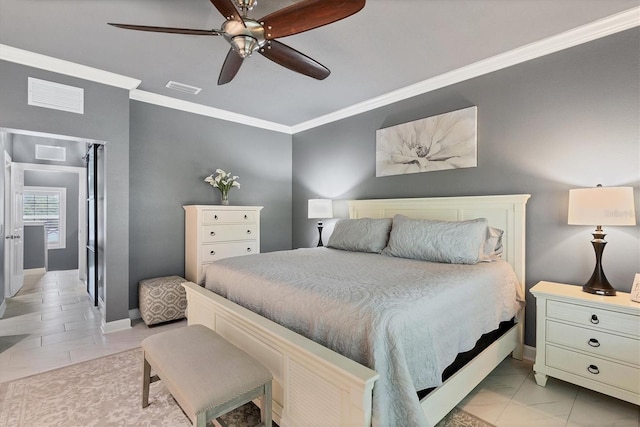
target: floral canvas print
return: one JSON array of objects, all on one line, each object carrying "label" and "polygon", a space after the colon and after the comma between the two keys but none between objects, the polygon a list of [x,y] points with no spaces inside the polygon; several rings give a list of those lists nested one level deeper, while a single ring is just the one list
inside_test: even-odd
[{"label": "floral canvas print", "polygon": [[477,106],[467,108],[395,126],[378,130],[376,134],[376,176],[383,176],[416,173],[450,169],[477,167]]}]

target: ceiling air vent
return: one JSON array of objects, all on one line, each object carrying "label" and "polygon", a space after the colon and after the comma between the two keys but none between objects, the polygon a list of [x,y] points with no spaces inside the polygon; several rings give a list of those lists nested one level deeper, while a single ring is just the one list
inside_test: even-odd
[{"label": "ceiling air vent", "polygon": [[34,106],[59,110],[80,114],[84,114],[84,89],[29,77],[28,80],[28,104]]},{"label": "ceiling air vent", "polygon": [[35,149],[35,158],[39,160],[58,161],[66,161],[66,148],[62,147],[51,146],[36,144]]},{"label": "ceiling air vent", "polygon": [[166,86],[167,88],[182,92],[195,95],[199,93],[202,89],[200,88],[184,84],[172,81],[169,81]]}]

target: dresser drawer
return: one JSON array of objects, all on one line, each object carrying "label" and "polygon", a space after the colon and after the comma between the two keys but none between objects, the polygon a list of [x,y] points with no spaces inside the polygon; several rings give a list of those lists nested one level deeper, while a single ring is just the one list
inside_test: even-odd
[{"label": "dresser drawer", "polygon": [[202,212],[203,218],[203,223],[207,224],[224,223],[257,223],[258,212],[248,211],[216,210],[205,210]]},{"label": "dresser drawer", "polygon": [[640,316],[607,310],[577,304],[567,303],[548,299],[546,304],[547,318],[552,318],[572,322],[582,326],[586,326],[590,328],[632,335],[640,338]]},{"label": "dresser drawer", "polygon": [[259,249],[255,240],[251,240],[253,241],[210,244],[202,245],[202,263],[210,262],[229,257],[245,255],[259,253]]},{"label": "dresser drawer", "polygon": [[546,321],[546,338],[547,342],[569,347],[595,355],[607,357],[636,365],[640,365],[640,341],[635,339],[620,336],[609,333],[576,326],[552,321]]},{"label": "dresser drawer", "polygon": [[210,225],[202,227],[202,242],[207,243],[228,241],[241,240],[256,240],[258,226],[255,224],[248,224],[246,225]]},{"label": "dresser drawer", "polygon": [[635,393],[640,393],[640,369],[608,361],[592,356],[559,348],[548,344],[546,347],[546,365],[558,369],[595,381]]}]

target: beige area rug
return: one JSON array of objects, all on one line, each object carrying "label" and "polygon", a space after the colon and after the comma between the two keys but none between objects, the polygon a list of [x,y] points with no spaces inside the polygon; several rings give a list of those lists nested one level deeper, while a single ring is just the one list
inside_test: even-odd
[{"label": "beige area rug", "polygon": [[[160,381],[150,384],[150,407],[141,408],[142,349],[136,349],[73,365],[9,382],[0,384],[0,426],[27,427],[61,426],[66,427],[109,426],[148,426],[187,427],[192,425]],[[222,417],[220,425],[231,427],[255,426],[260,420],[259,408],[250,403]],[[492,425],[456,408],[440,422],[437,427],[490,427]]]}]

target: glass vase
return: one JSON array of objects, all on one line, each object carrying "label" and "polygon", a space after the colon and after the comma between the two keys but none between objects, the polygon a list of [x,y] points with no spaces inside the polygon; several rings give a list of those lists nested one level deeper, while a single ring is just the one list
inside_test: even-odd
[{"label": "glass vase", "polygon": [[229,204],[229,200],[228,193],[226,192],[222,192],[221,195],[221,204],[224,206],[228,206]]}]

